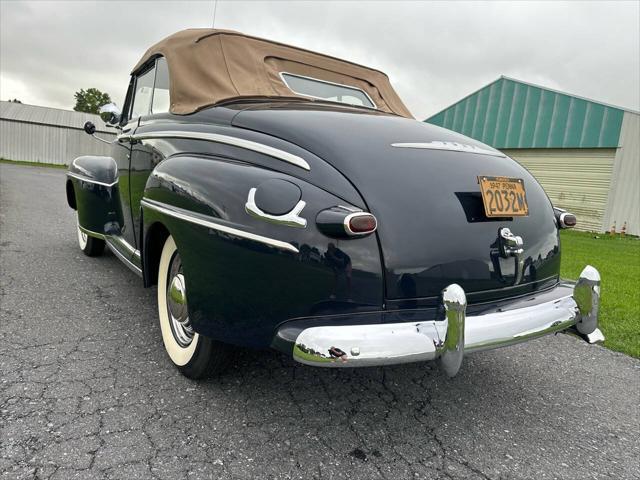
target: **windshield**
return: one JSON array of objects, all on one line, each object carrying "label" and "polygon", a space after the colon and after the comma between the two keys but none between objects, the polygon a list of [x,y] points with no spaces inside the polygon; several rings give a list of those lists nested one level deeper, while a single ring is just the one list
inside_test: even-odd
[{"label": "windshield", "polygon": [[352,105],[363,106],[371,108],[377,108],[370,97],[363,91],[355,87],[338,84],[316,79],[282,72],[281,76],[287,87],[295,93],[300,95],[344,103]]}]

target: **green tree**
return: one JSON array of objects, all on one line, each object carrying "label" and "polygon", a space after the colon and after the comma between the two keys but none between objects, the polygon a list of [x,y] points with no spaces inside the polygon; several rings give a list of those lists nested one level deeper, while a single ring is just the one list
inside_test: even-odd
[{"label": "green tree", "polygon": [[97,114],[99,113],[99,107],[105,104],[111,103],[111,99],[108,93],[104,93],[95,88],[88,88],[86,91],[82,89],[75,93],[76,104],[74,108],[75,111]]}]

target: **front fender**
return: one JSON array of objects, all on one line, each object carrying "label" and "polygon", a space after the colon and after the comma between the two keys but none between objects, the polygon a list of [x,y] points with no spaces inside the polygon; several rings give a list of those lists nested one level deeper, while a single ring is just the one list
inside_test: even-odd
[{"label": "front fender", "polygon": [[[338,240],[327,237],[317,229],[315,219],[319,211],[338,205],[352,206],[340,198],[298,178],[262,167],[215,157],[178,156],[167,159],[160,163],[149,177],[142,206],[145,243],[147,234],[158,222],[163,224],[174,238],[183,262],[191,321],[197,332],[233,344],[264,347],[268,346],[279,324],[289,319],[324,314],[371,311],[382,308],[383,286],[381,262],[376,235],[356,239]],[[299,215],[307,221],[305,227],[278,224],[250,215],[245,206],[251,189],[266,181],[275,179],[285,180],[299,187],[305,205]]]},{"label": "front fender", "polygon": [[123,217],[119,194],[119,182],[117,165],[113,157],[101,156],[82,156],[75,159],[70,165],[67,174],[67,199],[70,207],[77,210],[79,224],[85,229],[98,235],[106,235],[116,233],[119,226],[123,224]]}]

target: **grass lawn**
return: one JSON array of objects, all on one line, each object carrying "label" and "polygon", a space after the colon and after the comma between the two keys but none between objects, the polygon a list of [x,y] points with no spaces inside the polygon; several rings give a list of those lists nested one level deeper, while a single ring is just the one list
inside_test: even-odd
[{"label": "grass lawn", "polygon": [[640,359],[640,239],[633,237],[622,238],[618,235],[612,237],[607,234],[599,234],[571,231],[561,231],[562,265],[561,273],[563,278],[576,279],[585,265],[589,264],[598,269],[602,278],[600,316],[600,327],[606,339],[605,346],[613,350],[619,351]]},{"label": "grass lawn", "polygon": [[0,159],[0,163],[13,164],[17,165],[42,167],[51,168],[67,169],[69,167],[66,165],[62,165],[46,163],[33,162],[23,161],[17,161],[1,158]]}]

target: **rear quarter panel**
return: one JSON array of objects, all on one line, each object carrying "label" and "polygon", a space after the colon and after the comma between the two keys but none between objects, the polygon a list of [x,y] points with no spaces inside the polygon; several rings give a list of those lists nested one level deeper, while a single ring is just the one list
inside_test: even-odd
[{"label": "rear quarter panel", "polygon": [[[163,214],[146,207],[143,212],[145,236],[153,224],[160,221],[174,238],[183,261],[191,319],[196,331],[228,343],[261,347],[269,345],[276,328],[281,322],[293,318],[380,309],[383,301],[383,285],[381,264],[376,236],[349,240],[335,240],[322,235],[315,226],[315,217],[320,210],[337,205],[353,205],[315,185],[286,173],[271,169],[253,162],[208,155],[177,154],[160,162],[150,175],[144,195],[148,199],[206,216],[217,223],[248,232],[290,243],[298,249],[298,253],[282,250],[262,243],[233,236]],[[244,209],[250,189],[269,179],[285,179],[299,186],[306,205],[301,214],[307,221],[307,228],[297,228],[269,223],[251,216]],[[337,265],[326,258],[330,242],[350,259],[350,265]]]}]

